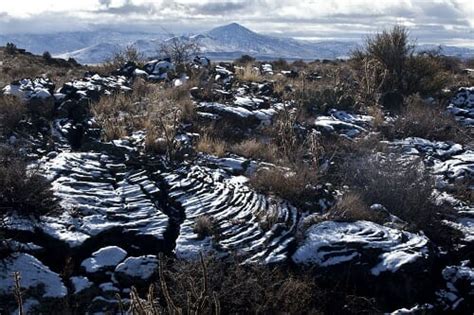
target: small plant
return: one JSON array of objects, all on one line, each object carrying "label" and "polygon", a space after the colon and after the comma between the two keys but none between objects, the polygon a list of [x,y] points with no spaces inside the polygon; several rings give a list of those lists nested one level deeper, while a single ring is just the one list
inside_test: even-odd
[{"label": "small plant", "polygon": [[206,237],[210,236],[214,233],[214,229],[213,225],[212,218],[206,215],[203,215],[196,218],[195,223],[193,230],[193,232],[197,234],[199,239],[203,239]]},{"label": "small plant", "polygon": [[52,60],[53,59],[51,55],[48,51],[45,51],[42,55],[42,56],[46,63],[50,63]]},{"label": "small plant", "polygon": [[262,168],[256,171],[250,178],[250,184],[257,190],[267,193],[273,193],[287,200],[300,207],[305,208],[306,206],[306,202],[311,202],[313,197],[312,192],[312,187],[318,183],[319,175],[316,168],[302,163],[293,168],[294,170],[279,168]]},{"label": "small plant", "polygon": [[234,64],[243,65],[252,64],[254,63],[256,59],[253,57],[249,55],[243,55],[235,60],[234,59]]},{"label": "small plant", "polygon": [[26,159],[10,148],[0,147],[0,213],[2,217],[12,212],[22,215],[29,216],[39,216],[52,211],[57,210],[58,206],[51,190],[50,183],[34,169],[28,169]]},{"label": "small plant", "polygon": [[263,80],[263,78],[261,75],[260,70],[252,65],[252,64],[248,63],[243,66],[243,68],[236,68],[236,77],[243,81],[252,82],[259,82]]},{"label": "small plant", "polygon": [[379,223],[383,223],[383,216],[382,214],[372,210],[371,211],[368,204],[367,204],[359,193],[351,192],[347,192],[338,200],[333,208],[331,208],[326,217],[331,220],[336,220],[353,222],[359,220],[366,220],[375,222]]},{"label": "small plant", "polygon": [[[222,311],[217,293],[209,290],[208,268],[201,253],[200,255],[200,267],[202,275],[202,281],[200,286],[190,281],[194,279],[186,279],[185,283],[188,285],[186,289],[186,301],[181,303],[182,299],[177,300],[173,298],[172,292],[169,290],[164,268],[165,259],[162,253],[160,253],[159,276],[159,286],[165,307],[161,306],[155,285],[150,285],[146,299],[142,299],[134,286],[131,290],[129,313],[135,315],[150,315],[173,314],[187,314],[191,315],[208,314],[214,314],[219,315]],[[118,297],[120,302],[120,295]]]},{"label": "small plant", "polygon": [[8,54],[12,55],[16,53],[17,51],[17,47],[14,43],[8,42],[6,45],[5,52]]}]

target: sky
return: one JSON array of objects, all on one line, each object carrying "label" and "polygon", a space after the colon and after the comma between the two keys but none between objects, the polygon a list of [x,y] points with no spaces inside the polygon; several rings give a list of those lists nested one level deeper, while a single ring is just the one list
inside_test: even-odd
[{"label": "sky", "polygon": [[255,31],[277,36],[287,36],[303,39],[321,40],[328,39],[359,39],[396,24],[407,25],[411,34],[419,43],[454,44],[474,47],[474,0],[347,0],[225,0],[221,1],[209,0],[52,0],[1,0],[0,11],[0,34],[15,33],[49,33],[63,31],[92,31],[105,28],[121,31],[140,31],[160,33],[164,32],[176,34],[183,33],[196,33],[231,22],[237,22]]}]

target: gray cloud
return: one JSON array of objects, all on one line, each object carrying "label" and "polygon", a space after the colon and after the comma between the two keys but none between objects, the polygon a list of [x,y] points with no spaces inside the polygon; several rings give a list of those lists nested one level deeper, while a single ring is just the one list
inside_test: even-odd
[{"label": "gray cloud", "polygon": [[189,1],[175,0],[149,1],[127,0],[120,6],[113,6],[113,0],[97,0],[98,7],[76,12],[34,14],[27,18],[20,18],[3,15],[0,21],[0,33],[25,32],[44,32],[107,28],[123,31],[137,31],[160,32],[164,29],[175,34],[183,32],[190,33],[200,32],[230,22],[238,22],[254,30],[275,35],[286,35],[298,37],[357,39],[397,23],[409,25],[411,33],[420,41],[447,41],[453,38],[472,40],[473,10],[467,4],[461,5],[455,0],[446,0],[439,2],[420,0],[390,1],[373,4],[369,1],[350,7],[351,3],[334,0],[300,0],[296,2],[292,0],[226,0],[222,1],[210,0]]},{"label": "gray cloud", "polygon": [[223,1],[225,2],[211,3],[206,3],[200,4],[190,5],[191,10],[196,13],[208,15],[216,15],[214,14],[220,15],[239,12],[244,10],[248,10],[252,5],[252,1],[241,1],[237,2],[233,1]]},{"label": "gray cloud", "polygon": [[110,7],[111,1],[109,0],[99,0],[100,4],[104,5],[107,8],[94,11],[91,12],[98,14],[105,13],[103,14],[124,15],[138,14],[147,15],[151,15],[156,13],[156,7],[151,4],[135,4],[130,0],[126,0],[122,6],[114,7]]},{"label": "gray cloud", "polygon": [[102,6],[104,6],[108,8],[110,6],[111,2],[111,0],[99,0],[99,4]]}]

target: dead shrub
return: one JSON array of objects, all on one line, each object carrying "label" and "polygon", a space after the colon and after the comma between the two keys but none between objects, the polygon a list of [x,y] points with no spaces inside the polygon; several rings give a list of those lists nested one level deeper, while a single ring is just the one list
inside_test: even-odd
[{"label": "dead shrub", "polygon": [[7,133],[15,128],[24,116],[26,112],[26,106],[17,98],[13,96],[5,95],[0,95],[0,134],[3,132]]},{"label": "dead shrub", "polygon": [[50,183],[34,169],[28,169],[26,160],[19,153],[8,147],[0,147],[0,214],[2,217],[12,212],[15,212],[21,215],[28,216],[39,216],[49,212],[57,210],[58,206],[52,192]]},{"label": "dead shrub", "polygon": [[450,76],[443,66],[443,58],[437,53],[415,53],[415,45],[410,43],[408,30],[402,26],[396,25],[392,29],[383,31],[367,39],[364,47],[360,50],[356,50],[352,56],[352,63],[358,76],[358,82],[361,89],[358,94],[362,94],[360,99],[370,106],[377,103],[377,98],[386,94],[397,93],[406,96],[419,93],[425,96],[438,92],[445,86]]},{"label": "dead shrub", "polygon": [[408,30],[402,26],[396,25],[390,30],[385,30],[380,33],[376,34],[372,37],[367,38],[365,47],[362,56],[366,55],[373,59],[377,60],[386,70],[383,91],[399,90],[403,90],[403,74],[406,68],[406,61],[408,56],[413,53],[414,47],[413,45],[409,43],[409,37]]},{"label": "dead shrub", "polygon": [[[147,315],[154,315],[166,313],[175,314],[185,313],[192,314],[264,314],[283,313],[294,314],[307,313],[318,314],[322,303],[320,298],[322,294],[312,278],[304,274],[300,274],[266,266],[248,265],[241,265],[238,261],[224,262],[212,257],[195,261],[164,260],[161,256],[160,263],[160,275],[159,284],[151,286],[146,299],[140,299],[137,290],[132,290],[132,308],[134,314]],[[162,290],[154,290],[158,287]]]},{"label": "dead shrub", "polygon": [[242,56],[234,60],[234,64],[241,65],[253,64],[256,60],[255,58],[249,55],[242,55]]},{"label": "dead shrub", "polygon": [[109,74],[113,71],[118,69],[124,65],[128,62],[132,62],[138,65],[142,65],[146,60],[145,55],[137,49],[139,48],[132,45],[128,45],[122,49],[111,54],[111,56],[103,63],[99,66],[96,66],[96,70],[100,73],[106,75],[104,74]]},{"label": "dead shrub", "polygon": [[410,96],[406,101],[406,105],[394,122],[392,127],[385,128],[385,134],[390,138],[420,137],[431,140],[446,141],[444,140],[453,141],[464,142],[465,138],[460,132],[461,131],[455,119],[440,106],[436,104],[429,104],[422,99],[419,95]]},{"label": "dead shrub", "polygon": [[352,190],[360,195],[364,202],[369,205],[377,203],[381,204],[387,208],[391,213],[399,217],[418,229],[426,228],[436,217],[440,210],[432,202],[432,197],[434,186],[434,179],[425,168],[423,162],[418,159],[410,160],[398,158],[394,155],[372,155],[351,159],[344,165],[344,182],[349,184]]}]

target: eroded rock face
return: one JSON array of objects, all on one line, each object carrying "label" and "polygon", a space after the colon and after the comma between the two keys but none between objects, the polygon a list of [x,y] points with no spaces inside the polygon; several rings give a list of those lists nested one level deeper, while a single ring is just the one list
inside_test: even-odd
[{"label": "eroded rock face", "polygon": [[[189,168],[182,169],[165,176],[170,188],[169,196],[180,204],[185,211],[185,219],[181,226],[175,249],[177,256],[183,258],[195,258],[202,251],[206,252],[213,251],[246,255],[248,262],[261,262],[272,263],[286,260],[288,255],[288,246],[294,239],[294,233],[297,222],[297,214],[296,209],[286,202],[272,199],[259,194],[253,191],[246,186],[242,177],[227,176],[222,172],[197,166]],[[202,240],[194,231],[196,220],[201,216],[208,216],[214,225],[215,235],[206,237]]]},{"label": "eroded rock face", "polygon": [[385,272],[395,272],[408,265],[417,263],[418,268],[423,269],[424,261],[429,257],[428,238],[422,234],[415,234],[385,227],[369,221],[357,221],[352,223],[327,221],[311,226],[305,233],[305,239],[292,257],[294,262],[305,264],[315,264],[322,267],[327,267],[347,263],[367,264],[371,274],[377,276]]},{"label": "eroded rock face", "polygon": [[85,241],[106,231],[116,229],[124,234],[150,236],[163,242],[165,232],[168,227],[168,216],[164,214],[158,200],[160,192],[156,180],[152,179],[153,174],[146,171],[129,169],[126,165],[104,154],[98,153],[70,153],[64,152],[46,161],[43,167],[45,174],[51,179],[54,193],[59,199],[62,207],[66,210],[60,216],[45,216],[40,227],[47,234],[66,243],[72,247],[81,246]]}]

